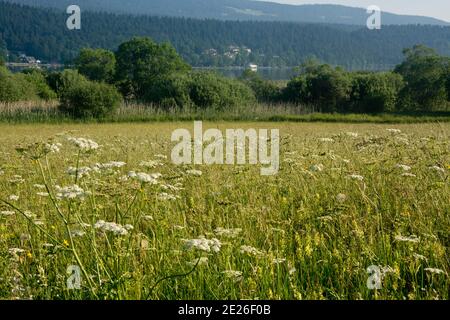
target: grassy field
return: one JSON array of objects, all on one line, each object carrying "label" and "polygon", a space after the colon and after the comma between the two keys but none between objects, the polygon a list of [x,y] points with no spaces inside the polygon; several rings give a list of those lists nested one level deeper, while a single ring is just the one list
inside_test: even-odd
[{"label": "grassy field", "polygon": [[[203,126],[225,128],[279,128],[281,136],[281,170],[277,176],[260,177],[259,166],[175,166],[170,162],[171,132],[178,128],[192,129],[192,122],[131,124],[0,125],[0,299],[444,299],[449,299],[450,193],[450,124],[397,124],[393,125],[324,123],[208,123]],[[84,153],[70,141],[70,137],[91,139],[101,146],[96,150]],[[129,171],[162,174],[145,184],[129,175]],[[374,278],[366,270],[380,270],[380,289],[367,286]],[[66,282],[78,275],[79,270],[81,289],[69,289]]]},{"label": "grassy field", "polygon": [[116,112],[102,119],[88,119],[76,120],[59,111],[57,101],[46,102],[42,101],[35,102],[27,101],[28,102],[0,103],[0,123],[17,124],[34,124],[39,123],[43,124],[80,123],[131,123],[154,122],[191,121],[197,120],[212,121],[263,122],[297,122],[358,123],[383,123],[387,124],[406,123],[450,123],[450,112],[404,113],[362,114],[322,113],[316,112],[311,107],[299,105],[279,104],[274,105],[258,104],[234,110],[217,111],[211,108],[205,110],[179,109],[161,109],[154,105],[132,104],[123,104]]}]

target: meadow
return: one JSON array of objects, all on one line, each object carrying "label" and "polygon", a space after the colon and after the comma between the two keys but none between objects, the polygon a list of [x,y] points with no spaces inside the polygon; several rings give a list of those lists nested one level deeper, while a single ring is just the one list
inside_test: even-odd
[{"label": "meadow", "polygon": [[263,122],[207,122],[203,126],[218,128],[279,128],[281,137],[281,168],[278,176],[260,176],[259,166],[176,166],[171,163],[171,131],[180,128],[192,129],[192,122],[166,122],[162,123],[58,124],[0,124],[0,299],[413,299],[449,299],[450,161],[450,123],[382,124]]}]

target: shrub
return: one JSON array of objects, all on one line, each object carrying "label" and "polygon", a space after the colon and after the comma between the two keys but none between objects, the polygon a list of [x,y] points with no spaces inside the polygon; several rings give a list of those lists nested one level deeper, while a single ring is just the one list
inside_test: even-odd
[{"label": "shrub", "polygon": [[85,80],[68,87],[61,93],[60,102],[60,109],[75,118],[91,118],[89,117],[100,118],[112,114],[117,108],[121,101],[121,97],[115,87],[104,83],[93,82]]},{"label": "shrub", "polygon": [[29,82],[24,74],[13,74],[8,70],[4,67],[0,67],[0,101],[5,102],[11,102],[29,100],[38,100],[37,90],[33,84]]},{"label": "shrub", "polygon": [[102,49],[92,49],[86,48],[81,50],[79,56],[75,60],[75,65],[78,71],[89,79],[95,81],[111,83],[115,77],[116,59],[114,53],[110,51]]},{"label": "shrub", "polygon": [[403,86],[403,80],[401,76],[390,72],[384,73],[354,74],[352,82],[352,90],[350,100],[350,110],[354,112],[363,113],[367,113],[390,112],[395,111],[399,92]]},{"label": "shrub", "polygon": [[251,89],[240,81],[226,78],[210,72],[196,72],[192,74],[192,80],[190,86],[190,97],[194,105],[202,109],[211,108],[222,110],[235,107],[248,105],[255,102],[256,100],[255,96]]},{"label": "shrub", "polygon": [[187,74],[173,74],[172,75],[161,77],[152,82],[145,90],[143,94],[143,101],[157,104],[166,109],[172,107],[185,108],[193,104],[189,95],[189,91],[191,79]]},{"label": "shrub", "polygon": [[254,93],[257,100],[261,102],[273,103],[281,101],[282,95],[281,97],[282,89],[273,82],[264,80],[256,73],[250,70],[246,70],[241,77],[241,79],[246,85],[252,89]]},{"label": "shrub", "polygon": [[41,71],[33,69],[29,70],[25,70],[24,72],[26,81],[28,81],[35,89],[35,91],[38,97],[44,100],[48,101],[54,99],[58,98],[57,97],[56,93],[50,88],[46,81],[45,74]]}]

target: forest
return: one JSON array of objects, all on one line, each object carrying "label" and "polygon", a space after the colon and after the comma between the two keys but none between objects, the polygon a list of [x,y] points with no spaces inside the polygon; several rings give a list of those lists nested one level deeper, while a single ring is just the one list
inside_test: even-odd
[{"label": "forest", "polygon": [[71,64],[82,48],[103,48],[114,51],[123,42],[135,36],[147,36],[159,43],[170,42],[186,62],[195,67],[239,66],[244,67],[251,63],[261,66],[281,67],[286,66],[297,66],[312,58],[331,65],[344,67],[348,70],[389,70],[402,61],[403,57],[402,50],[417,44],[423,44],[434,49],[441,55],[450,55],[450,27],[417,25],[399,26],[383,26],[382,30],[370,30],[361,27],[326,24],[307,24],[282,22],[232,21],[204,20],[148,16],[137,16],[87,12],[82,13],[82,30],[69,30],[65,27],[68,15],[64,12],[54,9],[34,8],[0,1],[0,49],[4,43],[9,52],[9,59],[13,60],[21,52],[45,62],[57,62]]},{"label": "forest", "polygon": [[0,102],[8,103],[33,100],[58,101],[58,110],[74,119],[100,118],[113,114],[122,102],[140,103],[155,106],[161,110],[204,110],[228,112],[254,107],[258,104],[307,106],[312,112],[333,113],[363,113],[367,114],[397,112],[448,112],[450,104],[450,58],[436,53],[433,49],[420,45],[403,50],[404,60],[391,72],[353,72],[309,59],[297,68],[297,75],[285,84],[264,80],[248,69],[240,79],[230,79],[213,72],[193,70],[169,43],[160,44],[147,37],[134,37],[120,45],[116,51],[85,48],[80,51],[74,62],[73,68],[58,72],[49,72],[37,69],[29,69],[15,74],[0,66]]}]

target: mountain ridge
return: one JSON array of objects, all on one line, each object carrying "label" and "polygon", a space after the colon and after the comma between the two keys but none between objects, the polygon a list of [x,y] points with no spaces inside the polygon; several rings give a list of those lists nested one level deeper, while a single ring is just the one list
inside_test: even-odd
[{"label": "mountain ridge", "polygon": [[[365,25],[368,15],[365,9],[340,5],[318,4],[295,5],[275,3],[267,1],[237,0],[153,0],[149,1],[143,0],[78,0],[77,3],[83,10],[142,15],[168,16],[204,19],[233,20],[274,21],[312,23],[325,23],[355,25]],[[405,25],[412,24],[435,25],[450,25],[450,22],[424,16],[401,15],[383,12],[382,17],[382,23],[386,25]],[[63,9],[74,3],[69,0],[3,0],[8,2],[41,7]]]}]

